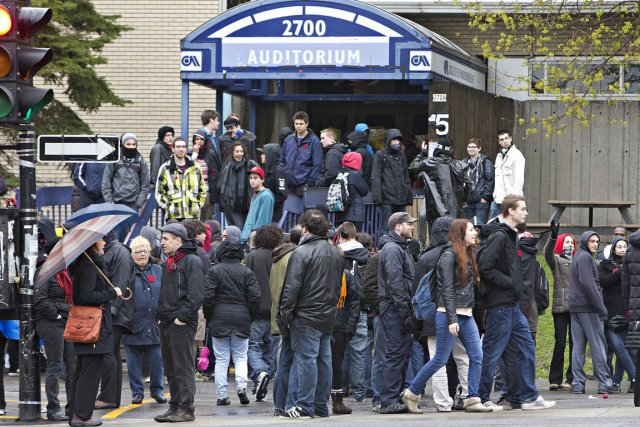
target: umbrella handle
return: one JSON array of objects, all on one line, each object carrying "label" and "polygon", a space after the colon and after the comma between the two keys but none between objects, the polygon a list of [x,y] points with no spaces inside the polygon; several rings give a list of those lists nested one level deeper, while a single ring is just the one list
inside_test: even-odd
[{"label": "umbrella handle", "polygon": [[125,297],[121,295],[122,296],[119,296],[120,299],[126,301],[130,300],[132,296],[132,292],[130,288],[125,289],[128,291],[128,295],[129,296]]}]

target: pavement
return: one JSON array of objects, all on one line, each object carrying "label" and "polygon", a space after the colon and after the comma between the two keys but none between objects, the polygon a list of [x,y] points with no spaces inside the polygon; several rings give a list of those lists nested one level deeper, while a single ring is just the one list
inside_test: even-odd
[{"label": "pavement", "polygon": [[[493,413],[467,413],[460,411],[448,413],[438,413],[431,397],[430,382],[421,404],[425,413],[421,415],[406,414],[382,415],[372,412],[370,399],[357,403],[351,398],[345,398],[345,403],[353,409],[353,414],[306,420],[292,420],[273,417],[270,393],[265,402],[255,402],[252,395],[250,405],[241,405],[235,393],[234,378],[229,376],[230,406],[216,407],[215,386],[213,382],[197,382],[196,404],[196,421],[189,424],[196,426],[259,426],[282,425],[347,426],[351,427],[436,425],[441,426],[554,426],[609,426],[640,425],[640,408],[633,408],[633,395],[625,393],[629,382],[624,381],[621,394],[611,395],[606,400],[596,393],[597,384],[593,381],[588,382],[586,395],[577,395],[561,391],[548,391],[548,381],[540,379],[536,381],[538,388],[545,399],[558,401],[555,408],[545,410],[529,411],[516,410]],[[122,407],[114,410],[94,411],[94,417],[100,417],[105,427],[158,425],[152,418],[168,409],[167,404],[158,404],[150,398],[147,387],[145,399],[141,405],[130,405],[131,394],[125,372],[123,387]],[[15,424],[18,412],[18,389],[19,377],[4,376],[5,396],[7,402],[6,415],[0,417],[0,425],[11,423]],[[20,423],[26,425],[68,426],[67,422],[52,422],[44,420]],[[64,382],[61,381],[60,399],[64,402]],[[45,391],[42,387],[42,397],[45,401],[42,408],[46,406]],[[497,400],[497,393],[492,396]]]}]

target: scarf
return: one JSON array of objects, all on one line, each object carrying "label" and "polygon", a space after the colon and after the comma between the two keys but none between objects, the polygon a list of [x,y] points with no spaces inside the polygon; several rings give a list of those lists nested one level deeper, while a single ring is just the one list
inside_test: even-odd
[{"label": "scarf", "polygon": [[167,262],[167,268],[169,272],[173,272],[177,269],[177,265],[176,264],[179,260],[183,258],[185,254],[183,252],[179,252],[173,256],[168,257]]},{"label": "scarf", "polygon": [[59,272],[54,276],[56,281],[61,288],[64,289],[65,296],[65,300],[66,304],[71,305],[72,303],[72,299],[73,289],[72,282],[68,273],[68,269],[66,268]]},{"label": "scarf", "polygon": [[347,291],[346,276],[344,272],[342,275],[342,282],[341,286],[339,299],[337,304],[337,308],[341,309],[344,308],[345,303],[346,299]]},{"label": "scarf", "polygon": [[231,160],[225,168],[223,173],[221,193],[222,193],[222,202],[236,212],[244,213],[248,212],[250,198],[247,193],[250,188],[248,180],[248,162],[245,156],[238,162]]}]

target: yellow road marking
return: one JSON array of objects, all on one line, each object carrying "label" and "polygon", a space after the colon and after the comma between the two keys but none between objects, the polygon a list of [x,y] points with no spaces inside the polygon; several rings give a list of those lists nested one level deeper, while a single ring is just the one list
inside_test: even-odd
[{"label": "yellow road marking", "polygon": [[16,419],[19,417],[15,416],[5,415],[0,415],[0,419]]},{"label": "yellow road marking", "polygon": [[[143,400],[142,404],[131,404],[126,406],[122,406],[109,412],[100,418],[104,419],[114,419],[126,412],[139,407],[145,404],[152,403],[156,401],[151,398]],[[170,396],[167,392],[163,395],[168,398]]]}]

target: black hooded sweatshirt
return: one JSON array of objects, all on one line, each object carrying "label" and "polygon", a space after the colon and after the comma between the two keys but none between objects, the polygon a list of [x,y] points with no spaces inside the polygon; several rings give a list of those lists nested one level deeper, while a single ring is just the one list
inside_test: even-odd
[{"label": "black hooded sweatshirt", "polygon": [[390,147],[390,141],[397,138],[402,139],[402,135],[398,129],[389,129],[386,136],[385,148],[377,152],[374,158],[371,176],[371,191],[374,204],[403,205],[408,205],[412,204],[413,200],[408,168],[406,159],[400,149],[395,150]]},{"label": "black hooded sweatshirt", "polygon": [[264,186],[270,190],[275,198],[273,221],[278,222],[282,216],[284,203],[287,197],[284,171],[280,165],[279,161],[281,152],[281,148],[279,144],[272,143],[264,145],[263,149],[266,158],[265,169],[264,168],[265,174]]},{"label": "black hooded sweatshirt", "polygon": [[374,157],[367,147],[368,145],[368,139],[365,133],[357,131],[353,131],[346,136],[347,148],[351,151],[359,153],[362,158],[362,164],[360,173],[368,187],[371,188],[371,176]]}]

